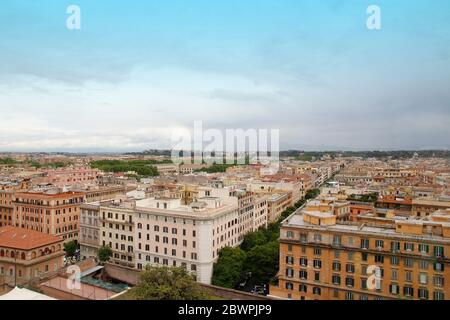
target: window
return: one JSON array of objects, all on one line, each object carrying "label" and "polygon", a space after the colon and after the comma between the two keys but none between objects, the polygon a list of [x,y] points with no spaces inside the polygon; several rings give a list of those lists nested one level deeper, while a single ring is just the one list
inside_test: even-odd
[{"label": "window", "polygon": [[396,253],[398,253],[400,250],[400,242],[391,242],[391,252]]},{"label": "window", "polygon": [[433,299],[436,300],[445,300],[445,297],[443,292],[441,291],[434,291],[433,295]]},{"label": "window", "polygon": [[294,275],[294,270],[290,268],[287,268],[286,271],[286,276],[289,277],[293,277]]},{"label": "window", "polygon": [[368,261],[368,256],[367,252],[363,252],[362,251],[361,256],[362,261]]},{"label": "window", "polygon": [[392,280],[397,280],[398,278],[398,270],[394,269],[391,271],[391,276]]},{"label": "window", "polygon": [[439,287],[443,287],[444,285],[444,277],[440,275],[437,275],[433,277],[433,285]]},{"label": "window", "polygon": [[412,272],[410,271],[405,271],[405,281],[410,282],[412,282]]},{"label": "window", "polygon": [[314,275],[314,280],[316,281],[320,281],[320,272],[315,272]]},{"label": "window", "polygon": [[429,266],[429,265],[428,261],[425,261],[421,260],[419,264],[420,265],[420,269],[425,270],[427,270]]},{"label": "window", "polygon": [[321,255],[321,249],[319,248],[314,248],[314,255],[319,256]]},{"label": "window", "polygon": [[384,241],[382,240],[376,240],[375,245],[377,249],[381,249],[384,248]]},{"label": "window", "polygon": [[368,296],[366,295],[360,295],[360,298],[359,299],[363,301],[364,301],[368,300]]},{"label": "window", "polygon": [[419,283],[425,285],[428,283],[428,275],[425,273],[420,273],[419,276]]},{"label": "window", "polygon": [[429,245],[423,244],[419,244],[419,249],[420,253],[425,254],[427,254],[429,251]]},{"label": "window", "polygon": [[294,258],[291,256],[286,256],[286,264],[292,265],[294,262]]},{"label": "window", "polygon": [[367,279],[363,278],[361,280],[361,289],[367,289]]},{"label": "window", "polygon": [[299,273],[299,278],[304,280],[307,279],[307,271],[305,270],[300,270]]},{"label": "window", "polygon": [[345,296],[346,300],[353,300],[354,298],[354,296],[352,292],[346,292]]},{"label": "window", "polygon": [[314,241],[316,242],[320,242],[322,241],[322,237],[321,234],[315,233],[314,236]]},{"label": "window", "polygon": [[341,283],[341,277],[338,275],[333,275],[332,278],[332,283],[336,285],[340,285]]},{"label": "window", "polygon": [[405,267],[413,267],[413,260],[408,258],[405,258],[404,263]]},{"label": "window", "polygon": [[404,250],[407,251],[414,251],[414,244],[412,243],[404,243]]},{"label": "window", "polygon": [[444,247],[440,246],[435,246],[434,249],[434,256],[437,257],[444,257]]},{"label": "window", "polygon": [[409,296],[410,297],[414,296],[414,290],[413,288],[409,286],[405,286],[403,289],[403,293],[405,296]]},{"label": "window", "polygon": [[339,235],[334,235],[333,238],[333,245],[336,246],[340,246],[341,244],[341,236]]},{"label": "window", "polygon": [[341,263],[336,261],[334,261],[332,265],[333,272],[334,271],[341,271]]},{"label": "window", "polygon": [[419,300],[420,299],[428,300],[429,298],[429,293],[427,289],[420,288],[418,291],[419,296]]},{"label": "window", "polygon": [[400,261],[399,257],[391,257],[391,264],[394,265],[399,265],[400,263]]},{"label": "window", "polygon": [[285,286],[287,290],[293,290],[293,283],[289,282],[286,282]]},{"label": "window", "polygon": [[301,233],[299,239],[301,242],[306,243],[307,241],[307,234]]},{"label": "window", "polygon": [[305,293],[307,293],[307,286],[303,284],[300,284],[299,287],[299,291]]},{"label": "window", "polygon": [[318,287],[313,287],[313,294],[316,295],[321,295],[321,289]]},{"label": "window", "polygon": [[308,261],[307,258],[303,257],[301,258],[300,259],[300,265],[302,266],[306,266],[308,265]]},{"label": "window", "polygon": [[315,259],[313,262],[313,264],[314,268],[319,269],[321,268],[322,264],[321,265],[321,260]]},{"label": "window", "polygon": [[399,288],[398,284],[390,284],[389,288],[389,292],[392,294],[397,295],[399,294]]},{"label": "window", "polygon": [[353,252],[348,252],[348,260],[351,261],[353,260],[353,256],[354,256]]},{"label": "window", "polygon": [[384,263],[384,256],[380,255],[375,255],[375,263]]},{"label": "window", "polygon": [[362,265],[361,268],[361,274],[363,275],[367,275],[367,267],[368,269],[367,265]]},{"label": "window", "polygon": [[294,233],[291,231],[287,231],[286,233],[286,237],[289,238],[293,238],[294,237]]},{"label": "window", "polygon": [[334,257],[337,259],[341,258],[340,257],[340,251],[336,250],[335,252],[334,250]]},{"label": "window", "polygon": [[346,283],[345,281],[346,286],[351,287],[355,286],[354,285],[354,278],[352,277],[346,277]]},{"label": "window", "polygon": [[361,249],[368,249],[369,247],[369,239],[361,239]]},{"label": "window", "polygon": [[436,271],[440,272],[444,271],[444,265],[442,263],[436,262],[435,262],[433,266],[435,272]]},{"label": "window", "polygon": [[346,272],[350,273],[354,273],[355,271],[355,266],[352,264],[347,264],[346,267]]}]

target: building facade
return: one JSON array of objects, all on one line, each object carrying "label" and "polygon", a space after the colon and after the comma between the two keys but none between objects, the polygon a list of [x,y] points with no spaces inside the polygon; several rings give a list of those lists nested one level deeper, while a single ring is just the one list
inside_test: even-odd
[{"label": "building facade", "polygon": [[54,236],[31,230],[9,226],[0,227],[0,285],[6,285],[10,287],[26,284],[32,279],[45,277],[55,273],[63,266],[63,258],[64,254],[63,247],[63,238]]},{"label": "building facade", "polygon": [[79,192],[64,192],[60,190],[50,190],[43,192],[15,192],[13,203],[14,208],[13,217],[13,226],[34,230],[53,235],[61,236],[65,241],[78,240],[80,211],[79,207],[84,201],[84,194]]},{"label": "building facade", "polygon": [[282,224],[280,240],[280,268],[277,276],[278,284],[270,286],[270,295],[286,299],[345,300],[392,299],[407,299],[436,300],[450,299],[450,261],[449,257],[450,243],[450,213],[437,215],[428,220],[412,220],[406,219],[392,220],[390,224],[377,224],[342,222],[336,220],[336,216],[329,213],[299,210]]}]

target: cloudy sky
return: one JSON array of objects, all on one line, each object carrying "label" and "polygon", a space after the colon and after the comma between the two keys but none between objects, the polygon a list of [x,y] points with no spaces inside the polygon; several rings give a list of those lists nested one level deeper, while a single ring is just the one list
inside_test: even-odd
[{"label": "cloudy sky", "polygon": [[[205,128],[279,129],[281,149],[299,148],[307,150],[346,149],[353,150],[450,148],[450,2],[446,0],[417,0],[403,1],[381,0],[188,0],[141,1],[135,0],[59,0],[2,0],[0,8],[0,151],[37,151],[124,151],[171,147],[171,136],[174,131],[192,128],[195,120],[202,120]],[[66,28],[67,6],[77,4],[81,10],[81,30],[70,30]],[[366,9],[373,3],[381,8],[381,30],[368,30]]]}]

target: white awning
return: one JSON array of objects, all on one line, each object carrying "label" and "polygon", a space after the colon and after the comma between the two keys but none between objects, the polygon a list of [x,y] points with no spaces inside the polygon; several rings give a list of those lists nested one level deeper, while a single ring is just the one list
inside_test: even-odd
[{"label": "white awning", "polygon": [[5,294],[0,296],[0,300],[58,300],[53,298],[37,292],[23,288],[15,287],[14,289]]}]

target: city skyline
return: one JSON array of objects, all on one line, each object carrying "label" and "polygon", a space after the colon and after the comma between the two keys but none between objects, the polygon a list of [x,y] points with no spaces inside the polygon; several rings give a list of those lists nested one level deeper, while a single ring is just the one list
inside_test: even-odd
[{"label": "city skyline", "polygon": [[[280,130],[280,150],[404,150],[449,149],[450,117],[448,84],[450,80],[449,2],[410,1],[407,5],[380,0],[382,30],[369,30],[366,26],[368,1],[259,1],[257,5],[235,1],[219,2],[193,1],[188,4],[180,1],[156,2],[89,1],[81,0],[75,2],[65,1],[55,4],[50,1],[4,1],[0,15],[1,44],[0,59],[9,63],[0,64],[0,151],[19,151],[121,152],[171,148],[170,138],[173,131],[191,129],[194,121],[202,120],[207,127],[220,129],[275,128]],[[66,29],[67,6],[77,4],[81,11],[81,30]]]}]

